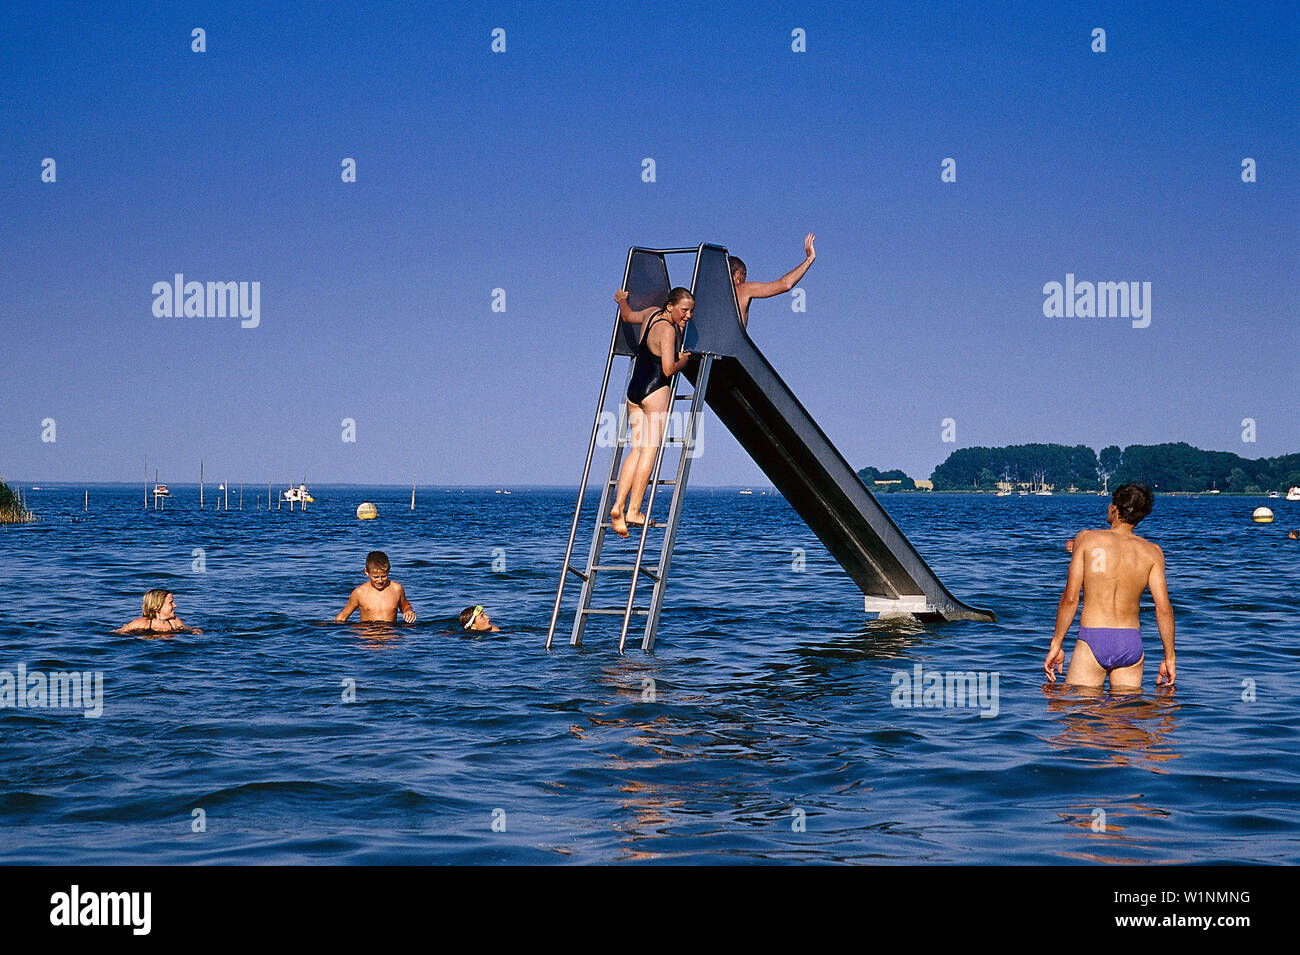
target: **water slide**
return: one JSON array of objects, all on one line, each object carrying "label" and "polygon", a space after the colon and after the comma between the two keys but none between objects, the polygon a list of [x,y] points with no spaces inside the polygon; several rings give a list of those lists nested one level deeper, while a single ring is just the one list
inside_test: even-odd
[{"label": "water slide", "polygon": [[[948,591],[751,340],[741,324],[725,247],[700,245],[692,285],[697,304],[685,338],[685,348],[697,354],[707,352],[716,356],[707,384],[705,401],[863,592],[865,610],[885,615],[908,614],[927,620],[997,620],[991,611],[965,605]],[[667,272],[661,255],[633,250],[628,272],[630,300],[634,307],[667,293]],[[616,350],[628,354],[635,345],[635,327],[627,326],[629,334]],[[698,361],[682,372],[694,384],[698,370]]]}]

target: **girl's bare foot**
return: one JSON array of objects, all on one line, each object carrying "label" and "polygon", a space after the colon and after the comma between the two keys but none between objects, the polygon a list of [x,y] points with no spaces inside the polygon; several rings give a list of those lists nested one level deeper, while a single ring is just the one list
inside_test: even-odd
[{"label": "girl's bare foot", "polygon": [[621,509],[616,508],[611,510],[610,516],[612,529],[621,537],[628,538],[629,534],[627,522],[625,521]]},{"label": "girl's bare foot", "polygon": [[642,527],[646,524],[645,516],[639,512],[629,512],[626,516],[626,525],[633,526]]}]

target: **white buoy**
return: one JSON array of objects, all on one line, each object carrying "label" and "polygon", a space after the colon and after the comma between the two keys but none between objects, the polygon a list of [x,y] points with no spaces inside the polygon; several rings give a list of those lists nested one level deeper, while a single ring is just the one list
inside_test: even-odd
[{"label": "white buoy", "polygon": [[357,507],[356,514],[358,520],[368,520],[377,518],[378,514],[376,506],[372,503],[368,502],[364,502]]},{"label": "white buoy", "polygon": [[1261,506],[1254,510],[1253,515],[1254,522],[1259,523],[1272,523],[1274,516],[1272,510],[1267,507]]}]

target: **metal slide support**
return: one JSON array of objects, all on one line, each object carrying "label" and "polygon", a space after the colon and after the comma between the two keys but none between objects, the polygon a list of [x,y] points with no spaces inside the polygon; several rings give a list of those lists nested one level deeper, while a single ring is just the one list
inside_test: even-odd
[{"label": "metal slide support", "polygon": [[702,358],[681,445],[681,454],[673,487],[668,519],[661,547],[654,588],[648,611],[642,646],[643,651],[652,652],[665,593],[676,535],[688,482],[691,462],[695,455],[695,450],[713,356],[706,353]]},{"label": "metal slide support", "polygon": [[[620,653],[624,652],[628,630],[633,613],[637,585],[641,574],[645,548],[649,533],[652,529],[653,507],[659,485],[659,478],[665,446],[669,443],[669,428],[672,410],[675,404],[677,387],[681,378],[680,374],[674,376],[671,383],[667,415],[656,451],[655,459],[648,485],[649,493],[644,512],[645,522],[640,529],[640,538],[632,570],[628,593],[619,640],[618,649]],[[663,579],[655,581],[655,591],[659,590]],[[674,500],[678,488],[674,487]]]}]

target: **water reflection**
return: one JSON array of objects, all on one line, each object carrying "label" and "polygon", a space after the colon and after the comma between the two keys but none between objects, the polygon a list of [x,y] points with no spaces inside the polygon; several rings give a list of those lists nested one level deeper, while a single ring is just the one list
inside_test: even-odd
[{"label": "water reflection", "polygon": [[[1141,768],[1160,775],[1168,772],[1160,764],[1183,757],[1175,748],[1179,706],[1174,699],[1174,687],[1157,688],[1154,698],[1141,692],[1108,692],[1100,688],[1046,684],[1042,684],[1049,712],[1058,718],[1058,731],[1045,740],[1051,748],[1063,750],[1082,748],[1093,752],[1078,759],[1095,765]],[[1101,796],[1071,807],[1059,816],[1072,827],[1071,838],[1088,840],[1088,847],[1058,853],[1064,857],[1094,863],[1176,864],[1191,861],[1183,858],[1161,858],[1152,854],[1165,850],[1165,839],[1159,835],[1139,836],[1139,820],[1167,820],[1170,810],[1144,803],[1137,794],[1121,798]]]},{"label": "water reflection", "polygon": [[1137,794],[1125,798],[1105,797],[1096,799],[1086,804],[1074,804],[1058,816],[1073,828],[1067,838],[1088,840],[1087,845],[1071,850],[1057,850],[1060,856],[1085,862],[1107,864],[1184,864],[1193,860],[1172,856],[1162,857],[1154,853],[1168,852],[1167,839],[1162,835],[1140,835],[1142,821],[1151,820],[1161,822],[1171,818],[1172,811],[1145,804]]},{"label": "water reflection", "polygon": [[1183,757],[1174,748],[1179,706],[1174,699],[1174,687],[1158,688],[1155,697],[1148,697],[1142,692],[1108,692],[1098,688],[1044,683],[1042,689],[1048,704],[1048,712],[1059,716],[1059,731],[1045,739],[1049,746],[1058,749],[1083,748],[1097,752],[1095,758],[1084,757],[1084,761],[1107,765],[1142,767],[1157,773],[1165,772],[1158,764]]}]

